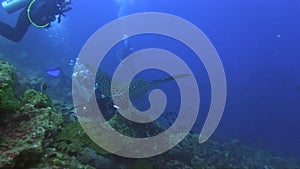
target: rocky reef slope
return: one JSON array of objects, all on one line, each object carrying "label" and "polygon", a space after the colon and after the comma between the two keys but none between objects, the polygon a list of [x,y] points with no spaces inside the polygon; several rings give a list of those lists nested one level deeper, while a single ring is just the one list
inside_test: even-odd
[{"label": "rocky reef slope", "polygon": [[[294,161],[288,160],[274,155],[259,148],[243,144],[237,140],[233,140],[225,142],[220,142],[211,139],[203,144],[198,144],[198,135],[194,134],[190,134],[178,145],[170,151],[154,157],[143,159],[132,159],[120,157],[109,153],[98,146],[87,136],[76,119],[76,113],[73,107],[70,103],[64,103],[60,101],[53,101],[42,91],[28,89],[16,95],[15,90],[16,81],[14,67],[6,62],[0,61],[0,169],[104,169],[108,168],[139,169],[231,169],[253,169],[300,168]],[[123,120],[117,112],[109,121],[109,124],[119,132],[135,137],[145,137],[145,131],[150,132],[155,135],[159,133],[164,129],[157,123],[150,124],[145,128],[138,130],[136,124]],[[26,85],[21,88],[27,89]],[[115,109],[105,111],[116,111]]]}]

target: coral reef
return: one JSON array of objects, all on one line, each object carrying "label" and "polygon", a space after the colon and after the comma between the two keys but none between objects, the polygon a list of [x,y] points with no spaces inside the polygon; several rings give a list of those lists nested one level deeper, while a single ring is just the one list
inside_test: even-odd
[{"label": "coral reef", "polygon": [[[40,157],[43,153],[43,147],[45,139],[50,136],[53,132],[57,131],[62,121],[61,119],[61,115],[57,112],[55,108],[51,107],[51,103],[49,99],[44,95],[33,90],[25,91],[24,97],[22,98],[21,107],[8,118],[6,122],[1,125],[1,131],[2,135],[0,150],[0,167],[11,168],[25,168],[32,164],[32,161],[37,162],[40,160]],[[28,95],[30,92],[31,96],[29,98]]]},{"label": "coral reef", "polygon": [[0,91],[1,100],[0,109],[1,115],[0,131],[1,135],[0,140],[0,169],[24,169],[39,166],[36,168],[79,168],[93,168],[82,165],[75,159],[65,154],[59,152],[54,149],[48,149],[47,146],[50,139],[60,128],[62,121],[61,113],[53,106],[49,98],[43,93],[30,89],[25,91],[21,98],[17,98],[14,93],[14,71],[12,66],[4,62],[0,62],[0,78],[1,82]]},{"label": "coral reef", "polygon": [[17,110],[19,108],[19,104],[20,104],[18,100],[15,96],[14,90],[15,84],[14,67],[6,62],[0,61],[0,112],[3,111],[13,112]]},{"label": "coral reef", "polygon": [[70,156],[67,154],[60,152],[53,148],[48,148],[45,152],[42,158],[41,162],[36,165],[35,164],[35,168],[40,169],[50,169],[48,168],[55,169],[95,169],[95,168],[89,165],[84,165],[78,160],[74,156]]}]

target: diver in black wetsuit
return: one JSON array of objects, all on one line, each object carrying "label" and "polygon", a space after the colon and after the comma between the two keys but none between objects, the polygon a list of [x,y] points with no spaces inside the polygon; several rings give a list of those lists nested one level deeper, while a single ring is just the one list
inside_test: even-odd
[{"label": "diver in black wetsuit", "polygon": [[19,42],[21,40],[28,29],[30,25],[35,25],[34,26],[42,28],[44,27],[48,28],[50,26],[50,22],[52,22],[56,20],[56,15],[58,15],[58,22],[62,21],[61,20],[61,16],[65,16],[64,15],[63,13],[72,9],[68,6],[71,2],[68,0],[32,0],[20,13],[16,24],[14,28],[6,23],[0,22],[0,35],[1,35],[15,42]]}]

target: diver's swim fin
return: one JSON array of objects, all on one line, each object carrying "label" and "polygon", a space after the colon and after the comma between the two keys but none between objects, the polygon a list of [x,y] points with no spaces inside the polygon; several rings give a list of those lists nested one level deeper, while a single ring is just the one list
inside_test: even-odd
[{"label": "diver's swim fin", "polygon": [[61,73],[62,71],[62,67],[58,66],[60,67],[51,68],[46,71],[47,74],[54,77],[58,77]]}]

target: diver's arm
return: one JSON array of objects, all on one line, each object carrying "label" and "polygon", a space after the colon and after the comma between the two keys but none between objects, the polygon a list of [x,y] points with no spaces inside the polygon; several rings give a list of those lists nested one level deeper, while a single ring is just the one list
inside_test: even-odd
[{"label": "diver's arm", "polygon": [[1,22],[0,23],[0,35],[4,36],[6,38],[11,40],[15,42],[19,42],[23,37],[26,32],[31,24],[30,23],[27,17],[27,12],[25,8],[19,15],[17,22],[15,26],[16,27],[13,27],[5,23]]}]

